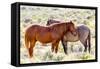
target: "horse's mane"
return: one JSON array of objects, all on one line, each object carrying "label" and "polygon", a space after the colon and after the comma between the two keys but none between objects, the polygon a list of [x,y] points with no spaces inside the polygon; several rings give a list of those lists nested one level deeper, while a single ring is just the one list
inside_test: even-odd
[{"label": "horse's mane", "polygon": [[60,23],[55,23],[52,25],[50,26],[53,27],[62,25],[66,25],[66,23],[64,22]]},{"label": "horse's mane", "polygon": [[66,27],[66,23],[57,23],[48,27],[52,30],[59,31],[59,28],[60,30],[62,26],[63,28]]}]

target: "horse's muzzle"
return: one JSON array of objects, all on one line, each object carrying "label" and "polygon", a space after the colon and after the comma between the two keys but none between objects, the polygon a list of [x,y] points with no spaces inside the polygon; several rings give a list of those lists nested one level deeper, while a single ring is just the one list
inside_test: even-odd
[{"label": "horse's muzzle", "polygon": [[77,34],[76,30],[75,32],[71,32],[75,37]]}]

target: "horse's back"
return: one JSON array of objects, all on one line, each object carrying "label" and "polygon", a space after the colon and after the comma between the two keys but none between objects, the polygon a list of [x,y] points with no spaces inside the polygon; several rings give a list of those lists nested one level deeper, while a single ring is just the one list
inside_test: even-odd
[{"label": "horse's back", "polygon": [[78,25],[77,30],[81,31],[80,30],[86,31],[85,32],[89,31],[89,28],[87,26],[83,25],[79,26]]}]

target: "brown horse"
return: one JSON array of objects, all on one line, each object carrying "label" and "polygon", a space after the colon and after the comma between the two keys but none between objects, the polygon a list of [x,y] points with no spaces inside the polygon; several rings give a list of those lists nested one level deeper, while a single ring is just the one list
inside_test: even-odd
[{"label": "brown horse", "polygon": [[[64,35],[63,39],[61,39],[61,40],[65,54],[67,54],[67,43],[70,42],[74,42],[79,41],[83,44],[85,49],[84,50],[85,53],[87,51],[87,47],[90,54],[91,44],[90,40],[91,42],[90,34],[90,30],[87,26],[83,25],[79,26],[77,26],[76,29],[77,35],[75,36],[69,32],[68,33]],[[63,21],[59,21],[51,19],[49,20],[48,20],[46,25],[48,26],[53,24],[54,25],[56,21],[56,25],[58,22],[58,24],[62,22]]]},{"label": "brown horse", "polygon": [[52,43],[52,47],[51,48],[53,53],[54,49],[57,54],[58,49],[58,45],[60,40],[62,39],[64,34],[65,34],[69,31],[74,35],[76,35],[75,27],[73,23],[71,21],[69,22],[68,22],[57,24],[47,27],[42,26],[38,25],[33,25],[26,30],[25,35],[25,44],[28,50],[30,58],[31,57],[33,56],[33,50],[35,49],[33,49],[35,46],[36,41],[38,41],[44,44],[47,43]]}]

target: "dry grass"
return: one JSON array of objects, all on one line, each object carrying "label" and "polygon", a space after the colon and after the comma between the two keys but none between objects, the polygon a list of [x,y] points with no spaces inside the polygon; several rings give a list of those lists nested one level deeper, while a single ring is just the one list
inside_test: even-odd
[{"label": "dry grass", "polygon": [[[95,14],[94,10],[90,10],[72,9],[65,8],[61,9],[60,7],[60,9],[54,8],[48,8],[44,7],[46,8],[29,7],[26,6],[26,9],[22,7],[21,8],[21,23],[20,28],[21,34],[20,39],[21,37],[20,43],[21,41],[20,52],[20,63],[24,64],[25,63],[33,63],[50,62],[67,61],[73,61],[82,60],[86,60],[95,59],[95,29],[94,31],[95,27]],[[35,44],[34,53],[33,52],[34,57],[30,59],[28,56],[28,52],[26,48],[25,47],[24,39],[25,31],[29,26],[33,25],[38,23],[39,25],[46,26],[46,23],[49,18],[59,19],[65,21],[73,20],[72,21],[76,24],[74,25],[78,25],[82,24],[87,25],[90,29],[92,34],[90,35],[92,36],[91,39],[91,45],[92,45],[91,49],[91,53],[89,54],[88,52],[84,53],[83,50],[84,50],[84,46],[79,42],[81,41],[68,43],[68,53],[70,54],[66,55],[65,55],[63,50],[61,42],[59,44],[59,49],[57,54],[51,52],[51,44],[49,44],[46,46],[42,46],[42,44],[38,42]],[[70,50],[73,49],[73,52]],[[30,20],[27,20],[28,19]]]}]

